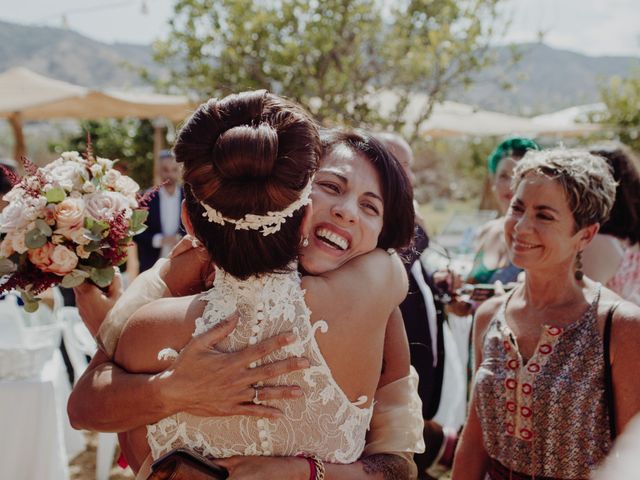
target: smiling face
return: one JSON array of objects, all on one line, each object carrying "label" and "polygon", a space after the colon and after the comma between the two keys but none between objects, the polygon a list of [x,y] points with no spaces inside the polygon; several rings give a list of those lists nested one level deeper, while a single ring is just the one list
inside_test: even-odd
[{"label": "smiling face", "polygon": [[367,157],[362,153],[340,143],[327,152],[320,161],[320,168],[316,174],[312,196],[312,205],[313,213],[310,224],[309,245],[301,250],[300,263],[309,274],[319,274],[336,269],[354,257],[371,251],[376,247],[383,224],[384,213],[382,191],[379,175]]},{"label": "smiling face", "polygon": [[537,269],[556,269],[562,266],[571,270],[577,252],[583,250],[597,230],[597,223],[575,232],[575,221],[562,186],[556,181],[544,175],[529,172],[518,185],[505,218],[505,239],[511,260],[517,266],[526,270]]}]

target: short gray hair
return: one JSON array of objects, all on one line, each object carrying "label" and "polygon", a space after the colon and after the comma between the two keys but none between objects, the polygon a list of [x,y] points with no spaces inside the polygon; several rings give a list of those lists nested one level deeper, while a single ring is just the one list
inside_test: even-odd
[{"label": "short gray hair", "polygon": [[555,148],[541,151],[528,151],[522,160],[515,167],[512,187],[514,191],[527,175],[531,173],[544,175],[556,181],[562,186],[575,222],[576,231],[597,223],[601,225],[607,220],[615,199],[616,184],[609,166],[605,160],[590,153],[586,150],[578,149]]}]

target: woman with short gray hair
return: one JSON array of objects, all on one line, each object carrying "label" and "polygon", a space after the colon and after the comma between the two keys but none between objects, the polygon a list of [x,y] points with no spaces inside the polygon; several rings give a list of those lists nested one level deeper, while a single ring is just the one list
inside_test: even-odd
[{"label": "woman with short gray hair", "polygon": [[580,150],[554,149],[540,152],[528,152],[514,171],[514,193],[505,222],[505,239],[511,261],[525,271],[525,281],[509,294],[488,300],[477,310],[474,337],[476,376],[469,418],[464,430],[454,466],[453,479],[587,479],[608,453],[616,435],[640,409],[640,385],[634,376],[640,357],[636,347],[640,342],[640,309],[583,275],[580,256],[607,218],[615,197],[615,182],[607,165],[602,159]]}]

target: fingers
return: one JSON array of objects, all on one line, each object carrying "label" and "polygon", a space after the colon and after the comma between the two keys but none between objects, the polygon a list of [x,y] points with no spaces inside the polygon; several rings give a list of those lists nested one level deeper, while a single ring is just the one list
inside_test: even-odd
[{"label": "fingers", "polygon": [[116,268],[115,274],[113,279],[111,283],[108,288],[108,297],[113,299],[117,299],[121,295],[123,288],[122,277],[120,273],[119,269]]},{"label": "fingers", "polygon": [[295,342],[297,338],[292,332],[286,332],[262,341],[256,345],[250,346],[238,353],[238,360],[247,365],[255,361],[263,358],[269,354]]},{"label": "fingers", "polygon": [[268,387],[258,387],[258,397],[259,401],[279,400],[288,399],[297,399],[303,397],[303,392],[301,388],[297,386],[272,386]]},{"label": "fingers", "polygon": [[236,312],[225,319],[206,332],[196,337],[197,342],[205,344],[210,347],[213,346],[229,335],[235,328],[239,319],[239,314]]},{"label": "fingers", "polygon": [[232,415],[243,415],[267,418],[275,420],[282,417],[282,412],[275,408],[262,405],[248,404],[246,405],[240,405],[233,409]]},{"label": "fingers", "polygon": [[246,377],[248,383],[252,384],[279,376],[309,367],[309,361],[305,358],[292,357],[280,361],[263,365],[249,370]]}]

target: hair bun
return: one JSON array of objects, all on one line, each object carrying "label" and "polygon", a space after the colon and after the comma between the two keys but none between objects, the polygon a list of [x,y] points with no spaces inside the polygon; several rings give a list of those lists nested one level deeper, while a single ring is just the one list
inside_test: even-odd
[{"label": "hair bun", "polygon": [[213,163],[214,169],[223,179],[230,180],[238,179],[244,181],[252,179],[266,179],[273,171],[278,155],[278,133],[271,125],[262,122],[255,125],[243,125],[234,127],[222,133],[218,138],[213,149]]}]

